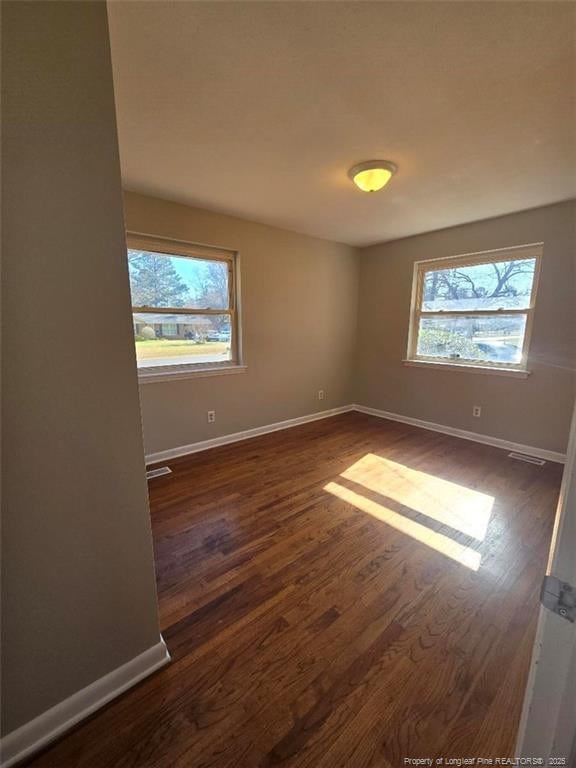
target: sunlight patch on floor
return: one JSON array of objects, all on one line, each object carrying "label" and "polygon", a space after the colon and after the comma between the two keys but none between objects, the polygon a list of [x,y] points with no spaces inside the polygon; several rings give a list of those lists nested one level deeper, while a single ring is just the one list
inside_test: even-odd
[{"label": "sunlight patch on floor", "polygon": [[330,482],[323,489],[360,510],[393,527],[401,532],[426,545],[472,570],[477,571],[480,566],[481,553],[471,548],[458,543],[452,539],[431,529],[368,498],[336,482]]},{"label": "sunlight patch on floor", "polygon": [[494,497],[421,471],[406,466],[373,454],[368,454],[341,474],[342,477],[409,508],[453,529],[481,541],[485,538],[494,502]]}]

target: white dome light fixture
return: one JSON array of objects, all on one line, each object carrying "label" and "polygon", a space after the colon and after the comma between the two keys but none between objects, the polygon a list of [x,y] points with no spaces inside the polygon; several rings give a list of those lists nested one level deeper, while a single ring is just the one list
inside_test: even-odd
[{"label": "white dome light fixture", "polygon": [[364,162],[354,165],[348,172],[348,176],[356,185],[361,190],[365,192],[374,192],[383,188],[390,180],[397,170],[397,166],[393,162],[385,160],[373,160]]}]

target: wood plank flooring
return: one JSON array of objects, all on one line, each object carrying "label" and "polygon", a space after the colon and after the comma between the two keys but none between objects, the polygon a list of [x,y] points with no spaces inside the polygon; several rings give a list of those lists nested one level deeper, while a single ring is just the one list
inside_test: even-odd
[{"label": "wood plank flooring", "polygon": [[535,629],[540,583],[544,573],[562,470],[560,465],[534,466],[509,459],[504,451],[354,412],[172,461],[173,474],[150,483],[150,492],[162,631],[174,662],[104,709],[29,763],[37,768],[245,768],[275,766],[290,768],[379,768],[402,766],[404,757],[511,756]]}]

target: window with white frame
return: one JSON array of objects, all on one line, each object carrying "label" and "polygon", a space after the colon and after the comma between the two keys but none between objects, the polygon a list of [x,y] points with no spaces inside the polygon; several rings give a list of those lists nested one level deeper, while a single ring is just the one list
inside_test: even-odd
[{"label": "window with white frame", "polygon": [[128,260],[137,364],[141,374],[166,374],[228,368],[239,364],[239,334],[237,304],[237,260],[235,252],[130,233],[127,234]]},{"label": "window with white frame", "polygon": [[417,262],[415,266],[407,361],[517,371],[525,371],[533,317],[542,248],[540,244],[469,255]]}]

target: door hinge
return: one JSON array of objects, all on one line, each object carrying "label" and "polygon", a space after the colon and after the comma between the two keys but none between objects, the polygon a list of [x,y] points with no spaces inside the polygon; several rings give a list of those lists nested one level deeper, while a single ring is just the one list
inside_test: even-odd
[{"label": "door hinge", "polygon": [[542,605],[557,614],[571,622],[576,622],[576,590],[572,585],[557,578],[551,575],[547,575],[543,579],[540,598]]}]

